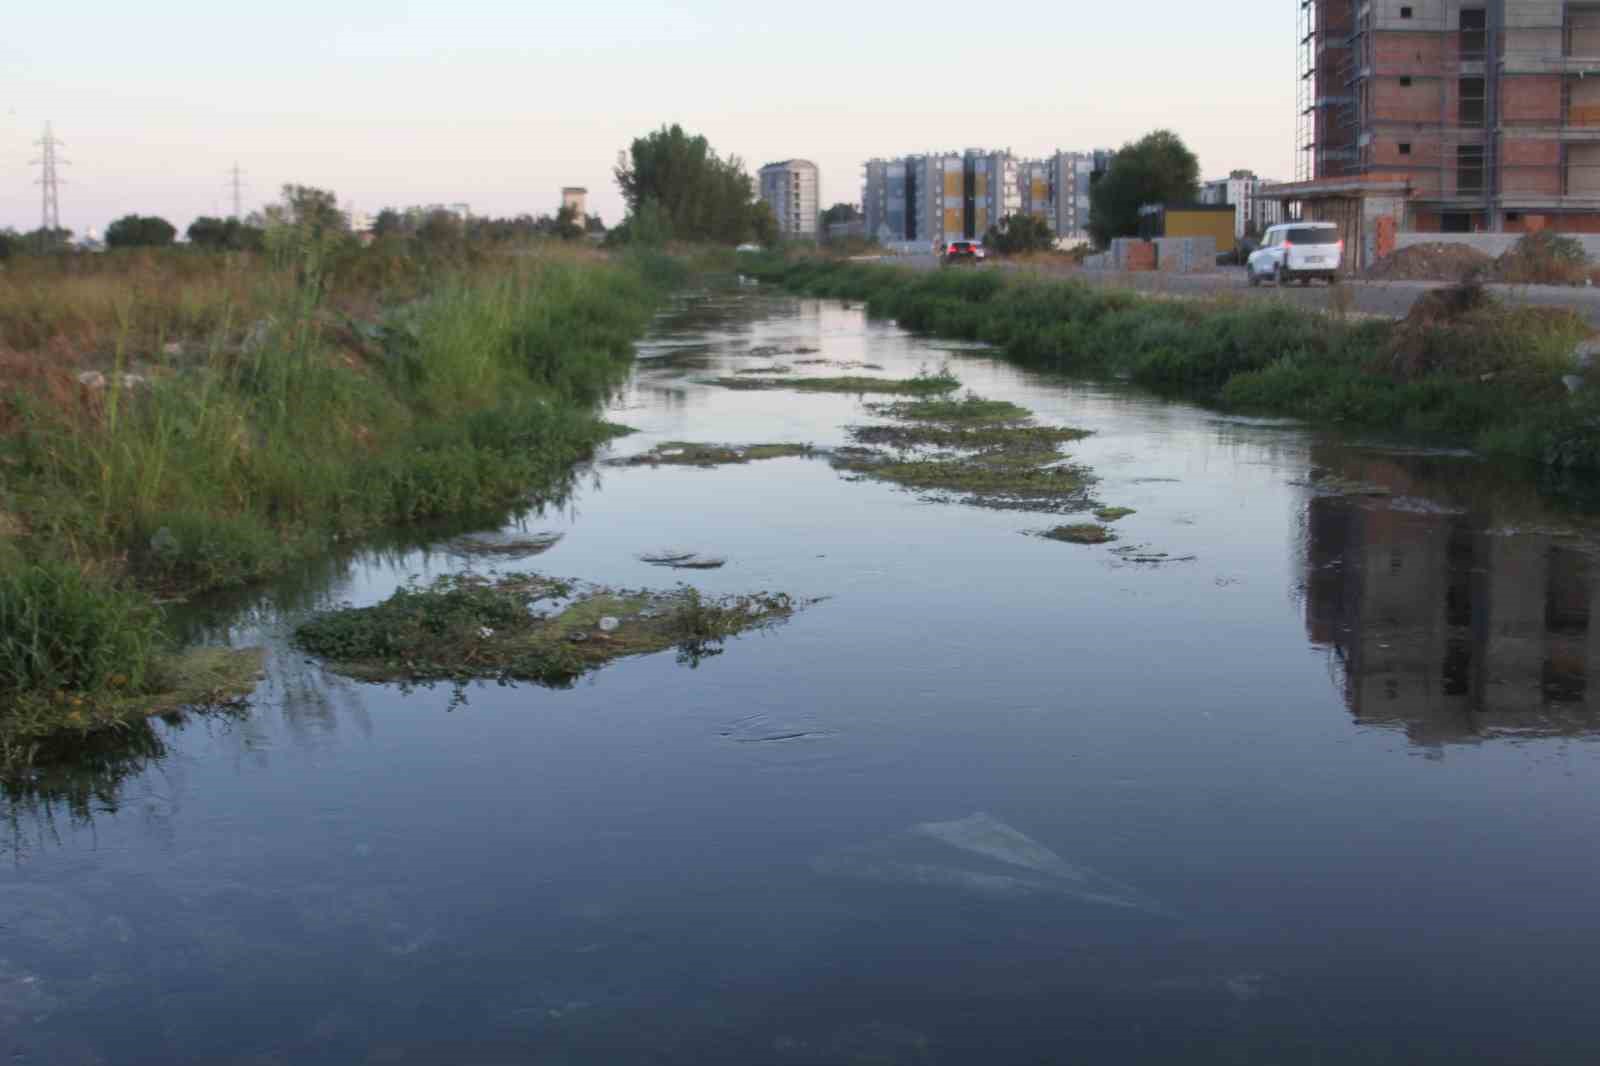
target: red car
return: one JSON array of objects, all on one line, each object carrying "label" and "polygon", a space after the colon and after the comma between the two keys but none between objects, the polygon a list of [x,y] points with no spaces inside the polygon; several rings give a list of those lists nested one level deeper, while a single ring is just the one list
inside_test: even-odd
[{"label": "red car", "polygon": [[941,261],[945,264],[961,262],[970,262],[975,263],[983,261],[986,257],[986,252],[981,242],[970,240],[956,240],[945,243],[941,251]]}]

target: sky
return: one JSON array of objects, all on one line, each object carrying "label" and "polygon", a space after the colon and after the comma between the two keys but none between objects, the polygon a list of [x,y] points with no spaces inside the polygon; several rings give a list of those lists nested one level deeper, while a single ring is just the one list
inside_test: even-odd
[{"label": "sky", "polygon": [[127,213],[160,214],[182,227],[198,215],[230,212],[229,168],[242,168],[246,211],[271,201],[288,181],[333,189],[345,206],[371,212],[393,205],[466,202],[477,215],[553,214],[563,185],[587,186],[592,210],[610,224],[624,213],[611,169],[632,138],[674,121],[749,167],[796,156],[821,168],[824,202],[860,201],[860,164],[868,158],[940,149],[1009,148],[1022,157],[1120,145],[1156,127],[1174,128],[1200,157],[1203,178],[1246,166],[1264,177],[1289,177],[1292,166],[1295,11],[1292,0],[1241,0],[1220,6],[1161,0],[1129,8],[1113,3],[849,3],[825,0],[789,5],[711,0],[659,3],[606,0],[561,4],[474,0],[283,0],[260,6],[193,0],[78,0],[71,4],[14,0],[0,35],[0,227],[35,228],[41,219],[35,143],[48,120],[62,142],[61,222],[81,235]]}]

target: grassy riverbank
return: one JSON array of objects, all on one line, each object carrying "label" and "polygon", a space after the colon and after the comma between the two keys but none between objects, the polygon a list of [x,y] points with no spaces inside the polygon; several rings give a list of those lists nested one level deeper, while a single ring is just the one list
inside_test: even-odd
[{"label": "grassy riverbank", "polygon": [[881,265],[750,256],[742,271],[808,294],[865,301],[869,310],[914,331],[998,345],[1010,359],[1032,366],[1124,377],[1160,390],[1183,393],[1226,408],[1422,434],[1471,444],[1485,451],[1573,469],[1600,469],[1600,376],[1574,395],[1563,381],[1564,375],[1584,375],[1570,353],[1591,331],[1579,315],[1554,309],[1507,307],[1479,290],[1450,290],[1429,295],[1404,322],[1348,318],[1250,299],[1172,300],[990,270],[914,271]]},{"label": "grassy riverbank", "polygon": [[10,759],[54,724],[87,733],[169,704],[175,684],[196,698],[213,693],[210,674],[196,688],[164,638],[157,600],[260,578],[374,528],[561,493],[574,465],[616,431],[597,417],[598,403],[623,379],[659,294],[660,263],[543,248],[428,262],[378,251],[329,262],[312,246],[276,256],[199,255],[188,251],[0,273],[0,729],[0,754]]}]

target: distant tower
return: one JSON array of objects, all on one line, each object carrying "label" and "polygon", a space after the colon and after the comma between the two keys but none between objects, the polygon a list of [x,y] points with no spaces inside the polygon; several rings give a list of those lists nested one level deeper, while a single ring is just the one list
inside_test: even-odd
[{"label": "distant tower", "polygon": [[581,225],[586,221],[587,217],[586,203],[587,189],[583,187],[563,187],[561,191],[563,207],[572,208],[575,213],[575,220]]},{"label": "distant tower", "polygon": [[41,157],[33,161],[33,165],[40,167],[40,177],[37,182],[42,188],[41,227],[46,230],[60,230],[59,201],[58,186],[60,182],[58,175],[58,167],[68,165],[68,161],[57,158],[56,149],[64,144],[54,137],[51,124],[46,121],[43,137],[35,143],[41,147]]},{"label": "distant tower", "polygon": [[236,161],[229,173],[232,201],[232,218],[237,219],[243,219],[242,199],[243,173]]}]

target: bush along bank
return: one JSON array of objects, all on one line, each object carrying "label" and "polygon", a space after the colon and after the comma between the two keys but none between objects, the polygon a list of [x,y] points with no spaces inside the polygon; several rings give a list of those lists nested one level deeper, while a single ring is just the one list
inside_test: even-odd
[{"label": "bush along bank", "polygon": [[219,313],[209,333],[151,346],[119,345],[96,374],[54,365],[49,351],[22,360],[1,349],[0,480],[0,758],[14,765],[60,731],[87,735],[159,710],[248,691],[252,659],[177,652],[164,633],[158,599],[256,579],[375,528],[563,492],[575,465],[617,430],[598,418],[599,403],[627,376],[634,340],[644,329],[670,272],[640,261],[551,253],[499,257],[490,263],[442,265],[426,290],[391,304],[376,290],[363,317],[327,305],[313,250],[284,266],[260,266],[250,322]]},{"label": "bush along bank", "polygon": [[1473,285],[1430,293],[1400,322],[1349,318],[1297,309],[1269,300],[1162,300],[1068,281],[1011,276],[992,271],[914,271],[881,265],[751,256],[740,267],[747,274],[811,295],[865,301],[868,310],[913,331],[994,344],[1013,360],[1030,366],[1123,377],[1162,391],[1181,393],[1225,408],[1440,437],[1488,452],[1571,469],[1600,469],[1600,374],[1578,365],[1572,352],[1592,331],[1578,313],[1558,309],[1508,307]]}]

